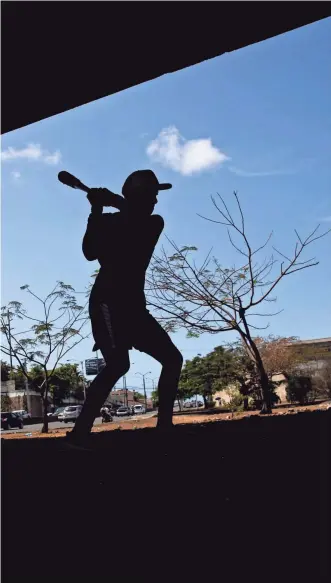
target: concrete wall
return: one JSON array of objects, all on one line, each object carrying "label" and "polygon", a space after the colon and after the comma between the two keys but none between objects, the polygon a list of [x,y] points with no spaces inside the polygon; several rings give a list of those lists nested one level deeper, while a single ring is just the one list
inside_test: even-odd
[{"label": "concrete wall", "polygon": [[280,384],[276,387],[275,391],[278,396],[279,396],[281,403],[285,403],[287,402],[287,398],[286,393],[287,383],[286,379],[283,374],[272,375],[272,380],[275,382],[279,382]]},{"label": "concrete wall", "polygon": [[7,381],[1,381],[1,394],[4,395],[15,392],[15,380],[11,380]]},{"label": "concrete wall", "polygon": [[[238,391],[236,385],[230,385],[225,390],[219,391],[213,395],[213,401],[214,399],[217,407],[228,404],[231,401],[232,395],[230,394]],[[277,375],[273,375],[272,380],[276,382],[280,382],[280,385],[276,388],[275,392],[279,397],[282,403],[287,403],[286,393],[286,389],[287,383],[285,377],[281,374]],[[216,400],[217,398],[220,400]]]},{"label": "concrete wall", "polygon": [[[7,396],[10,401],[9,409],[10,411],[23,409],[27,409],[27,401],[25,391],[5,391],[7,392],[1,391],[2,396]],[[34,391],[29,391],[29,395],[30,407],[29,413],[34,417],[38,417],[42,415],[42,402],[40,394]],[[6,387],[11,389],[11,384]],[[16,381],[7,381],[11,383]]]}]

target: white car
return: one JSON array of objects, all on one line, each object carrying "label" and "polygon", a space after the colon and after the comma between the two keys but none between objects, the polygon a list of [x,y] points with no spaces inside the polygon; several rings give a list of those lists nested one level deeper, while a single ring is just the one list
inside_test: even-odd
[{"label": "white car", "polygon": [[146,413],[146,410],[144,406],[140,405],[134,405],[133,410],[133,414],[135,415],[142,414]]},{"label": "white car", "polygon": [[72,421],[76,421],[76,420],[80,414],[82,407],[81,405],[76,405],[72,406],[67,406],[58,416],[58,421],[60,421],[66,423]]},{"label": "white car", "polygon": [[128,407],[124,406],[122,406],[117,409],[116,415],[120,417],[123,416],[129,416],[130,414],[130,409]]},{"label": "white car", "polygon": [[23,419],[30,419],[31,417],[31,415],[25,410],[15,410],[17,411],[13,411],[13,413],[19,416]]},{"label": "white car", "polygon": [[46,415],[49,417],[51,417],[55,419],[58,419],[59,414],[63,412],[66,407],[58,407],[54,412],[50,412]]}]

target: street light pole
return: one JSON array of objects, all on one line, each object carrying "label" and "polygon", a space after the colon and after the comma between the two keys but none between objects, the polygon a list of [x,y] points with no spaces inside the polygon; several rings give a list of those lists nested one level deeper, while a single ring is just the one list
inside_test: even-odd
[{"label": "street light pole", "polygon": [[145,407],[145,413],[147,410],[147,398],[146,389],[145,380],[145,376],[143,376],[143,387],[144,391]]},{"label": "street light pole", "polygon": [[[31,401],[29,391],[29,383],[28,379],[24,374],[24,380],[26,397],[27,405],[27,411],[30,415],[31,413]],[[27,374],[27,360],[25,359],[23,363],[25,371],[26,371]]]},{"label": "street light pole", "polygon": [[9,344],[9,348],[10,352],[9,351],[10,363],[10,370],[13,371],[13,367],[12,352],[11,335],[10,317],[10,313],[8,309],[7,315],[8,323],[8,330],[10,342]]},{"label": "street light pole", "polygon": [[146,372],[148,373],[144,373],[144,374],[139,372],[135,374],[141,376],[143,379],[143,388],[144,392],[145,408],[147,412],[147,397],[146,390],[145,377],[149,374],[151,374],[151,371]]},{"label": "street light pole", "polygon": [[84,399],[84,403],[86,399],[86,392],[85,379],[84,362],[85,361],[81,361],[81,364],[83,376],[83,387]]},{"label": "street light pole", "polygon": [[[123,392],[124,390],[123,399],[123,404],[127,405],[126,406],[126,407],[130,406],[128,404],[128,395],[127,382],[126,375],[123,375]],[[131,364],[131,366],[135,364],[133,361]]]},{"label": "street light pole", "polygon": [[[80,361],[80,363],[82,371],[82,381],[83,387],[84,401],[85,403],[86,397],[86,393],[85,378],[84,365],[84,361]],[[78,362],[72,359],[67,359],[66,363],[67,362],[71,362],[75,364],[77,368]],[[79,373],[78,375],[78,371],[76,367],[77,375],[77,382],[78,384]],[[69,391],[69,403],[70,401],[70,389]]]},{"label": "street light pole", "polygon": [[126,379],[126,375],[123,375],[123,404],[127,406],[125,407],[128,407],[128,393]]}]

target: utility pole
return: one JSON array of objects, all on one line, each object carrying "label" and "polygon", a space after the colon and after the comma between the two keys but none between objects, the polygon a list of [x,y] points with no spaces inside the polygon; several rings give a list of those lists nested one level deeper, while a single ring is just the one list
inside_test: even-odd
[{"label": "utility pole", "polygon": [[[24,379],[25,391],[27,402],[27,411],[30,415],[31,413],[31,401],[29,391],[29,384],[27,376],[24,375]],[[27,360],[25,359],[23,363],[26,374],[27,372]]]},{"label": "utility pole", "polygon": [[135,374],[141,376],[143,379],[143,388],[144,392],[145,408],[147,412],[147,397],[146,390],[145,377],[149,374],[151,374],[151,371],[148,372],[143,374],[139,372]]},{"label": "utility pole", "polygon": [[8,332],[10,341],[9,344],[9,352],[10,362],[10,366],[11,372],[13,369],[12,355],[11,340],[11,335],[10,318],[10,313],[8,309],[7,313],[8,325]]},{"label": "utility pole", "polygon": [[128,392],[126,380],[126,375],[124,375],[123,378],[123,397],[124,403],[122,403],[128,407]]},{"label": "utility pole", "polygon": [[[128,391],[127,384],[126,375],[123,375],[123,385],[124,397],[126,402],[123,404],[126,404],[127,408],[129,406],[128,403]],[[131,366],[135,364],[133,361],[131,364]]]},{"label": "utility pole", "polygon": [[145,406],[145,411],[147,411],[147,398],[146,389],[145,380],[145,376],[143,376],[143,388],[144,392]]},{"label": "utility pole", "polygon": [[84,403],[86,399],[86,393],[85,378],[84,365],[84,361],[81,361],[81,365],[83,376],[83,387],[84,399]]}]

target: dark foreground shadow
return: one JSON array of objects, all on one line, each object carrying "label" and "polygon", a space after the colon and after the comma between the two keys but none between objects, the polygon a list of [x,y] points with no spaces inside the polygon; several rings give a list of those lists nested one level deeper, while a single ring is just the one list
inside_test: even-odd
[{"label": "dark foreground shadow", "polygon": [[303,575],[315,581],[328,574],[329,522],[330,412],[312,412],[280,417],[253,417],[239,421],[216,422],[203,425],[177,426],[171,439],[167,442],[158,437],[154,429],[106,432],[92,435],[93,452],[66,451],[60,438],[4,441],[2,447],[2,473],[3,581],[45,581],[53,574],[52,580],[66,581],[83,579],[123,581],[158,581],[216,580],[237,581],[243,574],[266,577],[277,572],[286,580],[298,580]]}]

